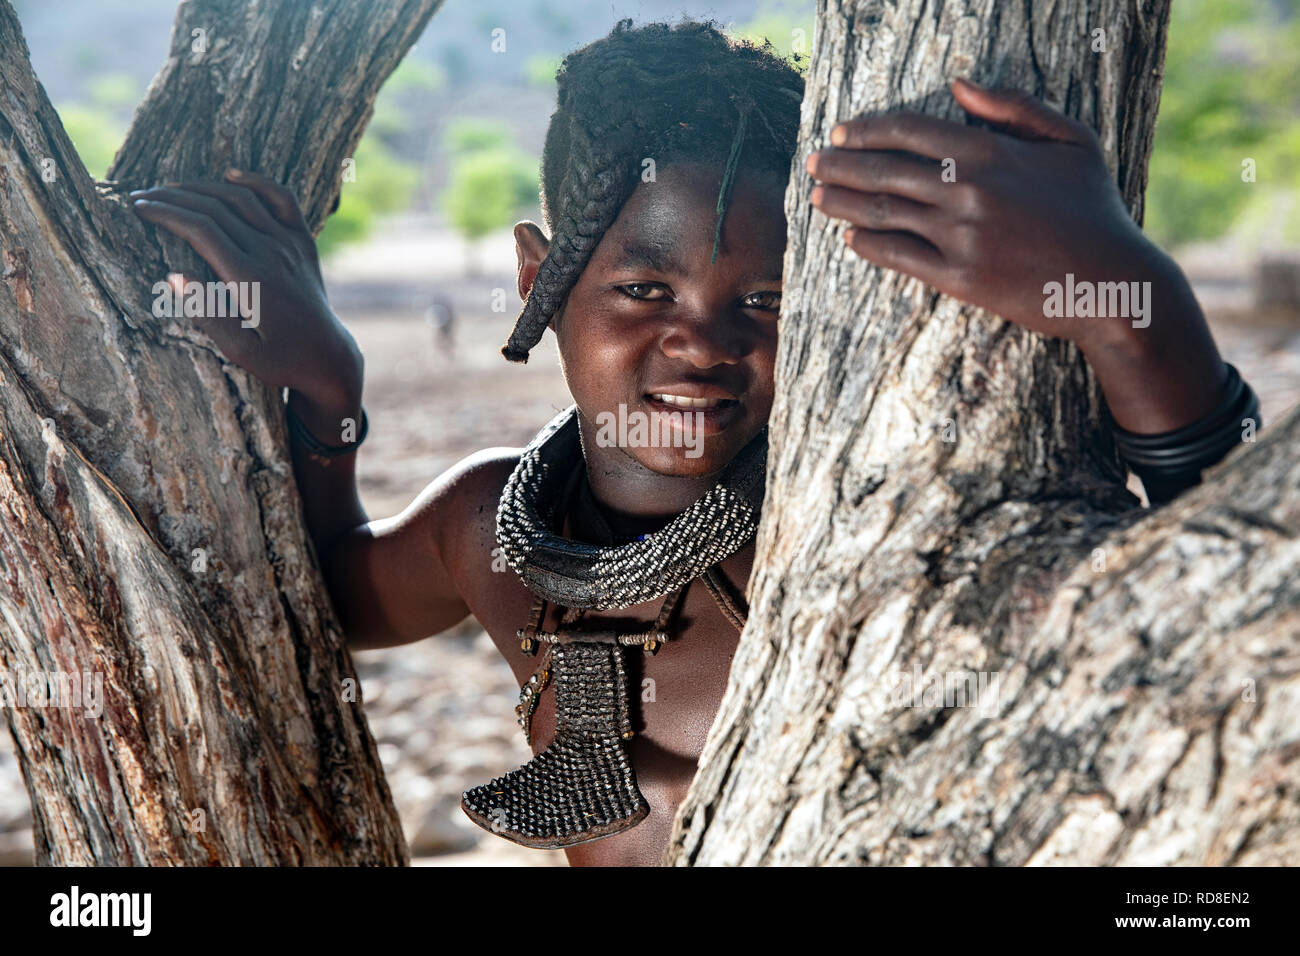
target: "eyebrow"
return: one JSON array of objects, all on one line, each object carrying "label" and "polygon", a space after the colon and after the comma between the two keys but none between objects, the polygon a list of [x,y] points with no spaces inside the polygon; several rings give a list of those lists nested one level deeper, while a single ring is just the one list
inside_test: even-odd
[{"label": "eyebrow", "polygon": [[663,273],[684,274],[688,272],[674,250],[665,244],[644,240],[625,240],[621,243],[620,252],[614,264],[615,268],[646,268]]},{"label": "eyebrow", "polygon": [[[678,255],[674,247],[668,244],[644,239],[628,239],[621,242],[620,251],[613,265],[614,268],[646,268],[666,274],[686,275],[690,272]],[[777,260],[774,268],[764,267],[755,268],[750,276],[751,281],[781,282],[783,277],[783,261]]]}]

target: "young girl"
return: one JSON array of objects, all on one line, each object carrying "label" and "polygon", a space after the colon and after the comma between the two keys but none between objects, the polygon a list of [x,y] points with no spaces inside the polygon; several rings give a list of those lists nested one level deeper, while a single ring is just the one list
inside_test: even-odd
[{"label": "young girl", "polygon": [[[708,23],[632,26],[627,22],[565,59],[542,162],[541,195],[546,231],[527,221],[515,226],[522,314],[503,353],[519,361],[550,327],[575,402],[526,449],[485,449],[436,479],[400,516],[370,522],[358,501],[354,453],[364,435],[361,354],[326,302],[311,236],[291,193],[258,174],[231,170],[225,183],[156,188],[133,194],[138,214],[188,241],[224,281],[259,281],[264,319],[248,330],[233,320],[206,326],[227,356],[270,384],[289,388],[287,408],[297,480],[329,590],[353,648],[375,648],[422,640],[475,615],[524,685],[518,712],[536,756],[525,766],[464,795],[465,812],[491,831],[529,846],[566,847],[571,863],[653,864],[659,860],[721,698],[743,622],[772,402],[786,224],[782,203],[791,172],[818,180],[811,199],[825,214],[852,224],[844,238],[858,254],[1042,333],[1075,340],[1101,381],[1121,445],[1157,502],[1188,486],[1238,439],[1241,418],[1257,415],[1252,393],[1220,358],[1185,277],[1131,222],[1090,131],[1029,97],[956,83],[952,93],[986,129],[901,113],[846,122],[832,132],[833,147],[793,164],[803,84],[797,72],[768,50],[730,41]],[[1070,275],[1072,283],[1148,283],[1141,317],[1067,321],[1045,306],[1045,287]]]}]

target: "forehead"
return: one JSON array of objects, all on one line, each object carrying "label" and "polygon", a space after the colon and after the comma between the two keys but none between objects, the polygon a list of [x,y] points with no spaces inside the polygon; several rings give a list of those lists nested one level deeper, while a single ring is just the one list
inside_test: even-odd
[{"label": "forehead", "polygon": [[[676,268],[664,271],[691,271],[701,265],[710,267],[717,220],[717,201],[724,171],[720,166],[680,163],[657,168],[655,182],[640,182],[597,247],[592,262],[615,267],[621,263],[651,265],[653,260],[666,261]],[[737,175],[728,199],[718,251],[718,267],[741,262],[779,279],[786,240],[784,205],[785,176],[742,169]]]}]

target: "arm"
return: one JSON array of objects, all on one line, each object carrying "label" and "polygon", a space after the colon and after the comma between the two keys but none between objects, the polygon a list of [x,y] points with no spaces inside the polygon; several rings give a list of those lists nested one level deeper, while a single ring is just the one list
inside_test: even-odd
[{"label": "arm", "polygon": [[[1076,342],[1097,376],[1116,426],[1137,434],[1166,433],[1199,420],[1216,408],[1223,394],[1227,371],[1189,284],[1174,261],[1147,239],[1129,215],[1092,131],[1024,93],[985,90],[961,80],[952,89],[961,107],[995,128],[980,129],[913,113],[895,113],[846,121],[831,133],[835,148],[810,155],[806,169],[820,184],[811,199],[825,214],[851,222],[844,239],[862,258],[919,278],[943,292],[992,311],[1028,329]],[[1074,317],[1061,315],[1049,301],[1049,287],[1120,282],[1143,293],[1122,317]]]},{"label": "arm", "polygon": [[[360,423],[364,363],[354,340],[332,312],[326,298],[314,242],[293,195],[264,176],[231,171],[229,182],[174,185],[131,193],[137,214],[188,242],[224,282],[256,283],[255,308],[242,317],[204,319],[204,327],[226,357],[270,385],[289,389],[288,405],[314,438],[329,446],[341,446],[345,419]],[[351,646],[380,646],[417,640],[457,624],[469,613],[443,557],[447,518],[440,505],[454,495],[457,473],[444,476],[399,517],[370,523],[358,496],[355,475],[355,451],[339,457],[321,458],[294,440],[291,451],[307,527],[320,560],[326,584]]]}]

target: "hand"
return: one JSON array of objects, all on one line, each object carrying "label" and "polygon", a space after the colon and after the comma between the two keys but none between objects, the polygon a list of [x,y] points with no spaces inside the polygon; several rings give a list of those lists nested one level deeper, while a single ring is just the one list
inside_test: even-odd
[{"label": "hand", "polygon": [[183,239],[210,265],[222,282],[255,283],[258,313],[242,321],[238,318],[209,318],[203,326],[228,358],[271,386],[287,386],[307,396],[313,403],[342,410],[353,408],[360,399],[361,361],[353,339],[333,314],[326,297],[314,241],[292,193],[260,174],[230,170],[225,183],[174,184],[130,193],[134,210],[143,218]]},{"label": "hand", "polygon": [[[851,223],[844,240],[857,254],[874,263],[911,275],[935,288],[1037,332],[1077,343],[1097,375],[1115,420],[1127,430],[1151,433],[1175,429],[1208,413],[1218,401],[1226,371],[1192,290],[1174,261],[1148,240],[1129,215],[1092,130],[1019,91],[988,90],[957,80],[952,92],[964,110],[996,127],[989,131],[914,113],[901,112],[847,121],[831,132],[835,148],[811,154],[806,169],[818,181],[811,202],[827,215]],[[1069,274],[1077,290],[1081,283],[1126,283],[1141,299],[1128,298],[1128,314],[1108,317],[1064,317],[1049,311],[1048,283],[1067,284]]]},{"label": "hand", "polygon": [[810,155],[806,169],[822,184],[813,191],[812,203],[830,217],[849,221],[845,242],[864,259],[915,276],[935,288],[1043,334],[1080,341],[1133,325],[1122,318],[1056,318],[1046,314],[1044,286],[1073,274],[1075,282],[1151,281],[1152,298],[1171,277],[1167,260],[1133,222],[1105,164],[1101,149],[1093,131],[1024,93],[985,90],[957,80],[952,93],[965,110],[998,128],[990,131],[914,113],[893,113],[847,121],[832,131],[832,141],[841,147]]}]

